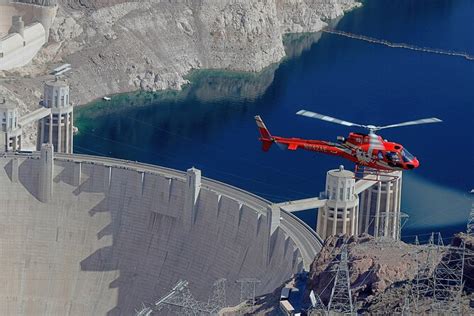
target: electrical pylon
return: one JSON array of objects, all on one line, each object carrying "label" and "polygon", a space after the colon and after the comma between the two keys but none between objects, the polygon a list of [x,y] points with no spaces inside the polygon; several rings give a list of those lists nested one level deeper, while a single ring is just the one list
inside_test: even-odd
[{"label": "electrical pylon", "polygon": [[214,283],[214,287],[213,294],[209,300],[208,305],[208,309],[214,313],[215,312],[216,314],[223,308],[227,306],[226,303],[226,279],[223,278],[218,280]]},{"label": "electrical pylon", "polygon": [[[411,286],[411,297],[410,301],[414,304],[414,309],[416,312],[419,308],[420,299],[421,300],[426,297],[431,295],[433,287],[433,281],[432,274],[434,263],[434,232],[430,236],[428,244],[420,247],[426,248],[421,251],[417,251],[415,254],[415,258],[417,265],[417,272]],[[426,258],[420,258],[421,253],[426,253]],[[415,243],[419,242],[417,237]]]},{"label": "electrical pylon", "polygon": [[160,311],[165,307],[170,309],[179,311],[179,315],[193,316],[202,315],[209,315],[213,316],[217,315],[221,308],[225,307],[225,279],[220,279],[214,283],[214,289],[213,294],[207,303],[201,302],[195,299],[191,293],[188,286],[188,281],[180,280],[172,289],[169,293],[157,301],[151,306],[143,306],[136,314],[136,316],[145,316],[160,315]]},{"label": "electrical pylon", "polygon": [[353,314],[353,307],[351,291],[350,284],[350,278],[348,264],[348,260],[347,245],[343,243],[340,255],[340,259],[337,268],[334,283],[331,294],[330,300],[328,306],[328,311],[331,312],[333,311],[345,314]]},{"label": "electrical pylon", "polygon": [[256,289],[256,285],[261,282],[257,279],[253,278],[244,278],[236,281],[238,284],[239,282],[241,287],[240,296],[240,302],[242,302],[249,301],[251,305],[255,305]]},{"label": "electrical pylon", "polygon": [[448,315],[457,315],[461,313],[461,298],[463,286],[463,279],[465,256],[465,244],[463,241],[459,247],[450,247],[437,266],[433,274],[433,297],[432,308],[436,311]]}]

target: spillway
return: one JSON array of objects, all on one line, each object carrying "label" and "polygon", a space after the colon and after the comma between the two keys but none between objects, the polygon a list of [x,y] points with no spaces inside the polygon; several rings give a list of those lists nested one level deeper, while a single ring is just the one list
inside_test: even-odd
[{"label": "spillway", "polygon": [[256,278],[261,281],[256,294],[271,292],[294,273],[306,267],[320,246],[320,241],[303,225],[290,215],[273,210],[269,202],[242,190],[200,176],[193,168],[186,173],[160,167],[100,157],[54,154],[46,149],[40,153],[22,154],[6,154],[0,157],[0,277],[2,284],[0,291],[0,315],[132,315],[144,303],[150,304],[167,293],[178,280],[187,280],[195,298],[206,301],[211,293],[213,283],[220,278],[227,278],[227,303],[231,305],[239,303],[239,286],[235,281],[242,278]]}]

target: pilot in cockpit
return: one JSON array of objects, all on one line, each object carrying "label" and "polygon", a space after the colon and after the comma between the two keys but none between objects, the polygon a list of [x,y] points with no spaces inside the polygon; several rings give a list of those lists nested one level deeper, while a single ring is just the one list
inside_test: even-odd
[{"label": "pilot in cockpit", "polygon": [[400,163],[400,158],[397,152],[387,152],[386,155],[388,161],[393,163],[396,164]]}]

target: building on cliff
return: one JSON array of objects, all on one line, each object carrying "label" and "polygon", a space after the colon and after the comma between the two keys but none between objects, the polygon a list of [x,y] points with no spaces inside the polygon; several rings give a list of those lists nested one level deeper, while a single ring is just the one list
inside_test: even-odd
[{"label": "building on cliff", "polygon": [[0,70],[8,70],[26,65],[33,59],[44,44],[48,41],[50,28],[56,15],[57,9],[55,2],[45,1],[30,1],[26,0],[20,1],[0,0]]}]

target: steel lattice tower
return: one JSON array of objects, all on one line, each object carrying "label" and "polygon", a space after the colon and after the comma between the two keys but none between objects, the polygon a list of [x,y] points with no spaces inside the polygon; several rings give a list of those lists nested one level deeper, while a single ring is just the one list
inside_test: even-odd
[{"label": "steel lattice tower", "polygon": [[209,310],[215,311],[216,314],[223,308],[227,306],[226,303],[226,279],[223,278],[218,280],[214,283],[214,288],[212,297],[209,299],[208,306]]},{"label": "steel lattice tower", "polygon": [[[428,245],[424,246],[427,249],[420,252],[427,252],[425,260],[422,260],[418,251],[415,255],[417,264],[417,273],[412,283],[411,294],[411,301],[414,305],[416,311],[419,307],[419,301],[424,298],[428,296],[432,293],[433,283],[432,272],[434,264],[434,234],[432,233],[429,239]],[[415,244],[419,245],[418,237],[417,236]]]},{"label": "steel lattice tower", "polygon": [[166,307],[172,310],[178,310],[180,315],[192,316],[203,315],[218,315],[218,313],[225,305],[225,279],[220,279],[214,283],[214,289],[213,294],[207,303],[197,301],[190,292],[187,281],[180,280],[169,293],[154,303],[154,305],[149,307],[143,306],[141,310],[137,311],[136,316],[144,316],[159,315],[160,310]]},{"label": "steel lattice tower", "polygon": [[465,259],[465,244],[463,241],[460,247],[451,247],[435,269],[433,279],[433,310],[452,315],[461,313],[461,298],[463,286],[464,261]]},{"label": "steel lattice tower", "polygon": [[401,316],[409,316],[411,315],[410,310],[410,301],[409,297],[405,297],[404,304],[403,304],[401,312]]},{"label": "steel lattice tower", "polygon": [[348,264],[348,260],[347,245],[343,243],[340,255],[340,260],[337,267],[335,278],[328,307],[329,312],[333,311],[342,313],[347,314],[353,314],[353,306],[350,285],[350,278]]},{"label": "steel lattice tower", "polygon": [[257,279],[253,278],[243,278],[245,279],[240,279],[235,282],[240,283],[241,290],[240,291],[240,302],[249,301],[250,301],[251,305],[255,305],[256,289],[256,285],[261,282]]}]

